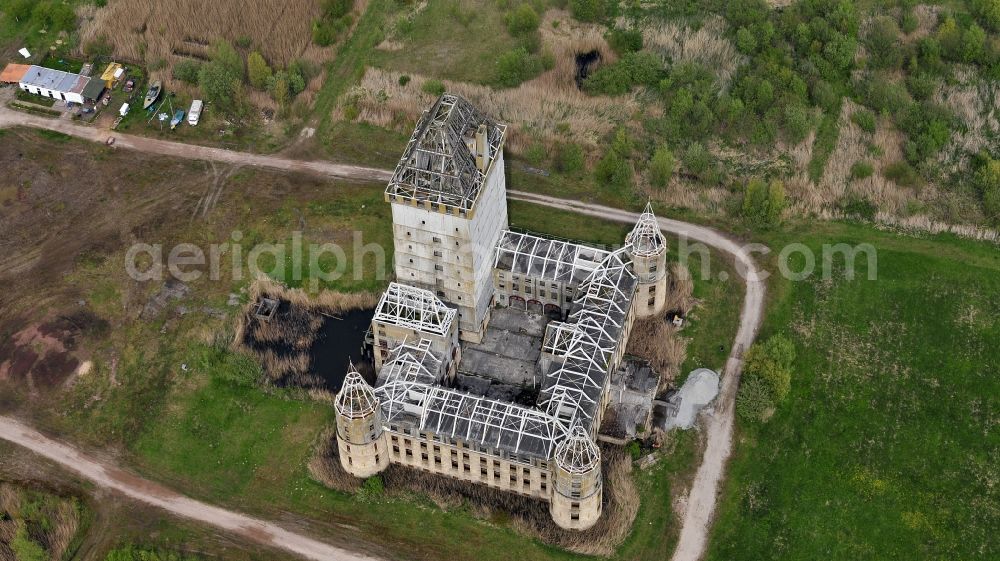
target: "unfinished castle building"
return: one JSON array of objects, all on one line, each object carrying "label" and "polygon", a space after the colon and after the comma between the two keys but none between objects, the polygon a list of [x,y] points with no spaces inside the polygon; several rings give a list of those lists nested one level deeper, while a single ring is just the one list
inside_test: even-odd
[{"label": "unfinished castle building", "polygon": [[503,154],[506,129],[457,96],[444,93],[421,118],[385,193],[392,207],[396,278],[378,303],[372,325],[377,377],[373,385],[352,369],[336,399],[338,449],[343,468],[357,477],[369,477],[394,463],[543,500],[560,528],[589,529],[601,516],[603,495],[600,450],[596,444],[608,409],[624,408],[626,392],[636,395],[624,425],[648,423],[653,391],[632,391],[622,379],[624,353],[634,320],[661,312],[666,298],[666,243],[649,206],[621,249],[613,251],[508,230]]}]

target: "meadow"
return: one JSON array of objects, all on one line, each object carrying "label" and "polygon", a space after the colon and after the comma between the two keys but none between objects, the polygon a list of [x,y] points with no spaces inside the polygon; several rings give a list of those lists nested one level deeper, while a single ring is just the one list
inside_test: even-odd
[{"label": "meadow", "polygon": [[1000,387],[996,373],[1000,367],[1000,253],[994,245],[963,241],[950,236],[903,238],[860,225],[802,223],[763,237],[773,248],[795,240],[818,251],[822,243],[871,243],[878,248],[878,280],[866,280],[867,267],[860,266],[855,280],[845,279],[843,266],[837,266],[832,279],[800,282],[773,281],[762,337],[783,334],[794,342],[797,352],[790,396],[765,424],[742,423],[708,558],[718,560],[799,559],[992,559],[1000,553],[994,529],[1000,525],[1000,497],[995,483],[1000,475],[1000,438],[995,427]]}]

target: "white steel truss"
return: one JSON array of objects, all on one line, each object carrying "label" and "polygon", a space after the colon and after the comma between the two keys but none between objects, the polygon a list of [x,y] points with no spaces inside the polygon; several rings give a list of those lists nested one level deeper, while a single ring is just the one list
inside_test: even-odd
[{"label": "white steel truss", "polygon": [[600,463],[600,451],[587,432],[581,425],[574,425],[570,431],[567,438],[561,442],[556,451],[555,459],[561,468],[571,473],[578,474],[586,473],[598,467]]},{"label": "white steel truss", "polygon": [[570,242],[545,238],[526,233],[504,231],[498,244],[494,264],[495,269],[502,270],[543,280],[574,284],[580,283],[606,259],[611,252]]},{"label": "white steel truss", "polygon": [[386,191],[388,196],[447,205],[463,211],[471,210],[485,181],[485,174],[477,165],[476,157],[470,149],[466,139],[475,138],[481,126],[485,126],[490,158],[494,157],[502,148],[506,127],[495,122],[462,97],[445,93],[437,101],[422,117],[414,131]]},{"label": "white steel truss", "polygon": [[401,326],[406,328],[437,335],[448,335],[456,315],[456,310],[448,307],[436,297],[432,291],[393,282],[383,295],[376,309],[374,321],[381,323]]},{"label": "white steel truss", "polygon": [[342,416],[354,419],[365,417],[373,413],[379,405],[378,401],[372,388],[357,371],[351,363],[340,392],[336,395],[335,409]]},{"label": "white steel truss", "polygon": [[660,229],[650,203],[647,204],[636,225],[626,238],[626,245],[629,249],[630,254],[635,257],[652,257],[658,255],[666,249],[666,240]]}]

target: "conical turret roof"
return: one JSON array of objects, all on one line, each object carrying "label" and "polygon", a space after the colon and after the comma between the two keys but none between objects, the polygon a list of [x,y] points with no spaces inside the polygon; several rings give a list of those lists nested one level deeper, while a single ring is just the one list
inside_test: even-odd
[{"label": "conical turret roof", "polygon": [[586,473],[598,467],[600,463],[600,451],[587,432],[580,424],[575,424],[566,438],[558,446],[555,453],[556,462],[561,468],[571,473]]},{"label": "conical turret roof", "polygon": [[359,418],[369,415],[375,411],[378,406],[378,401],[371,386],[367,383],[358,371],[350,363],[348,373],[344,381],[342,388],[336,397],[335,407],[338,414],[350,418]]},{"label": "conical turret roof", "polygon": [[626,238],[626,245],[629,253],[634,257],[651,257],[659,254],[665,250],[666,244],[665,238],[660,230],[657,220],[650,203],[647,204],[636,225]]}]

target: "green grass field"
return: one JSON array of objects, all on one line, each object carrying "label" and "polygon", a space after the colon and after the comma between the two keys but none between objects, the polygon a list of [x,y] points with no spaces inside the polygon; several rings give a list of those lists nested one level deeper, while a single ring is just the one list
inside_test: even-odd
[{"label": "green grass field", "polygon": [[799,352],[789,398],[763,426],[742,426],[712,542],[710,560],[908,559],[996,559],[1000,552],[995,530],[1000,526],[1000,438],[996,429],[1000,387],[996,374],[1000,363],[1000,254],[995,246],[946,238],[918,239],[895,236],[859,226],[810,223],[766,236],[773,248],[797,240],[816,250],[824,243],[873,243],[878,249],[878,280],[846,279],[839,267],[831,279],[801,282],[773,281],[769,313],[761,335],[781,333],[793,339]]}]

